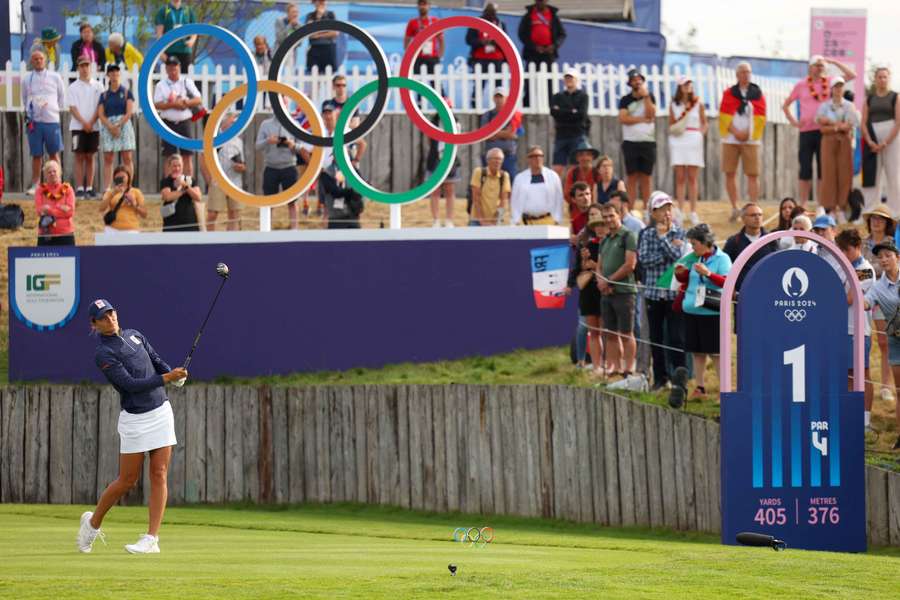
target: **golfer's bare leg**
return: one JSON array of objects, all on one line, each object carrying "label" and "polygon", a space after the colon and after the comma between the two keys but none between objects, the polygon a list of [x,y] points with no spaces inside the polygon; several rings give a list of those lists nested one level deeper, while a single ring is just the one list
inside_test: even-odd
[{"label": "golfer's bare leg", "polygon": [[150,460],[149,475],[151,490],[149,506],[149,526],[148,533],[157,537],[167,501],[167,471],[171,457],[172,448],[170,446],[150,451]]},{"label": "golfer's bare leg", "polygon": [[91,526],[98,530],[108,510],[137,483],[141,475],[144,457],[144,453],[129,453],[120,455],[120,466],[118,478],[109,484],[101,496],[91,518]]}]

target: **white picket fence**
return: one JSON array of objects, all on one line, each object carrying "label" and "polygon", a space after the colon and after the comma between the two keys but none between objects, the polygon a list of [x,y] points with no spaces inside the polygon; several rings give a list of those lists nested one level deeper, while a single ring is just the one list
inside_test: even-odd
[{"label": "white picket fence", "polygon": [[[456,113],[482,113],[492,106],[491,93],[498,83],[504,88],[509,88],[510,76],[506,64],[499,74],[491,69],[484,73],[478,66],[473,72],[461,59],[450,65],[440,65],[434,76],[423,73],[418,77],[452,100]],[[683,71],[678,67],[661,69],[655,66],[639,67],[646,77],[650,91],[654,94],[662,115],[668,110],[679,76],[688,75],[694,83],[695,91],[706,105],[709,116],[716,116],[723,91],[735,82],[733,70],[720,67],[704,67]],[[582,73],[582,85],[589,95],[589,114],[605,116],[618,114],[618,100],[629,91],[626,74],[629,68],[623,65],[581,64],[573,66]],[[531,99],[529,105],[521,108],[525,114],[549,114],[549,96],[563,88],[562,74],[569,64],[555,64],[548,71],[543,64],[538,71],[530,63],[523,76],[523,85],[528,86]],[[209,107],[231,89],[246,82],[246,77],[236,67],[194,70],[193,65],[188,73],[201,89],[205,106]],[[331,96],[331,70],[321,73],[305,74],[301,71],[283,72],[280,81],[301,90],[318,103]],[[0,71],[0,111],[23,111],[19,84],[28,73],[25,63],[14,66],[8,61],[4,70]],[[781,106],[793,87],[793,82],[775,78],[753,77],[766,96],[769,122],[786,123]],[[351,92],[377,77],[372,65],[363,70],[355,67],[345,72]],[[404,112],[398,90],[391,88],[386,111],[390,113]],[[374,93],[362,103],[363,112],[370,111],[374,100]],[[257,103],[257,111],[268,112],[268,102],[259,97]],[[136,68],[132,73],[123,74],[123,80],[138,81]],[[64,80],[74,80],[78,74],[74,72],[64,72]],[[392,73],[399,72],[399,65],[392,59]],[[161,73],[157,70],[153,75],[154,82],[159,80]],[[141,111],[136,101],[135,111]]]}]

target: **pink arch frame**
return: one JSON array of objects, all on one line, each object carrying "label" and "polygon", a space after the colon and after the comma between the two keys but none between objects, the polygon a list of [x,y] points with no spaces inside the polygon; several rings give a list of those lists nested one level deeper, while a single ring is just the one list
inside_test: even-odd
[{"label": "pink arch frame", "polygon": [[[767,234],[751,244],[739,255],[728,275],[723,289],[720,316],[720,393],[732,392],[731,364],[732,360],[732,341],[731,332],[732,300],[737,279],[749,259],[763,246],[784,237],[797,237],[794,231],[778,231]],[[813,241],[825,248],[837,259],[851,284],[851,289],[854,299],[854,349],[853,353],[854,391],[864,391],[864,336],[859,334],[864,331],[863,295],[854,269],[848,260],[834,243],[813,232],[803,232],[802,237]]]}]

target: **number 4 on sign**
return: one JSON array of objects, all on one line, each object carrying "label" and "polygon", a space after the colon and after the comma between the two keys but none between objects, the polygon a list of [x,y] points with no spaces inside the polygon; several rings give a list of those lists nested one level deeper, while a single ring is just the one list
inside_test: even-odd
[{"label": "number 4 on sign", "polygon": [[792,366],[792,402],[797,403],[805,403],[805,344],[793,349],[784,351],[783,356],[783,364]]}]

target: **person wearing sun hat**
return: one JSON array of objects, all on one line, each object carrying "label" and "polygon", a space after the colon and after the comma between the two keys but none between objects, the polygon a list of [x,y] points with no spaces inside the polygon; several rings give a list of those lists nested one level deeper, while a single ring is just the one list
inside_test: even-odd
[{"label": "person wearing sun hat", "polygon": [[595,187],[597,176],[597,172],[594,166],[594,161],[599,157],[600,153],[588,143],[586,139],[582,139],[575,147],[569,160],[575,164],[567,170],[563,179],[563,191],[564,197],[569,206],[570,217],[572,224],[572,229],[575,234],[586,224],[586,212],[580,210],[574,198],[573,187],[576,182],[584,182],[590,190],[593,198],[595,194]]},{"label": "person wearing sun hat", "polygon": [[[863,255],[873,267],[875,271],[876,278],[880,278],[883,271],[880,261],[874,252],[874,247],[885,240],[894,238],[896,227],[896,222],[887,206],[880,203],[871,210],[864,213],[863,217],[868,234],[862,243],[862,251]],[[888,356],[888,340],[884,332],[886,328],[887,323],[880,307],[876,305],[872,311],[874,335],[881,356]],[[893,401],[893,386],[890,366],[886,360],[881,362],[881,398],[885,401]]]},{"label": "person wearing sun hat", "polygon": [[[35,38],[31,47],[31,54],[36,50],[43,52],[46,58],[46,67],[58,71],[60,67],[61,56],[57,44],[63,37],[54,27],[49,27],[42,29],[40,36]],[[30,64],[28,69],[31,70]]]},{"label": "person wearing sun hat", "polygon": [[855,130],[859,125],[859,116],[853,103],[843,97],[845,79],[837,75],[831,82],[831,99],[819,106],[816,117],[821,133],[820,151],[822,168],[819,196],[820,205],[829,213],[834,213],[839,224],[846,222],[846,210],[853,177],[853,157],[852,142]]}]

